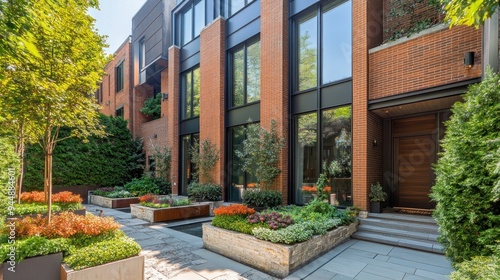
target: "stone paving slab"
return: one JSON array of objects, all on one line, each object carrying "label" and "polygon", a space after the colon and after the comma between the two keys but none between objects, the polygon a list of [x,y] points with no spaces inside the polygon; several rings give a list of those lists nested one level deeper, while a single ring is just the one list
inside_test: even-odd
[{"label": "stone paving slab", "polygon": [[[130,215],[121,211],[110,209],[105,209],[104,216],[112,216],[119,223],[126,234],[135,239],[143,248],[141,255],[145,255],[145,280],[165,280],[169,279],[184,280],[201,280],[205,279],[228,280],[271,280],[278,279],[262,272],[209,251],[203,248],[202,239],[173,230],[167,227],[187,222],[151,223],[136,219],[132,219]],[[350,240],[333,249],[285,278],[287,280],[350,280],[354,279],[361,280],[410,280],[447,279],[447,275],[452,271],[450,263],[441,255],[360,240]],[[99,214],[96,210],[99,206],[87,205],[88,212],[92,214]]]}]

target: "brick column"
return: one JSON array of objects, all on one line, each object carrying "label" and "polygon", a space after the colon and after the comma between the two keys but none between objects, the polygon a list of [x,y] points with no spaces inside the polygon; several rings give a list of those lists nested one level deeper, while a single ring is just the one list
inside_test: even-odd
[{"label": "brick column", "polygon": [[225,95],[224,91],[225,85],[225,20],[219,17],[203,29],[200,35],[200,87],[201,91],[200,96],[200,141],[208,139],[220,150],[220,159],[216,164],[212,173],[212,181],[218,184],[224,185],[225,165],[224,157],[225,155]]},{"label": "brick column", "polygon": [[353,48],[352,52],[353,62],[353,124],[353,148],[352,164],[353,172],[352,176],[353,192],[353,204],[364,210],[369,208],[368,192],[370,182],[369,181],[369,176],[376,179],[377,175],[370,175],[368,159],[369,155],[374,153],[371,149],[369,136],[375,136],[375,133],[369,133],[369,129],[370,125],[376,124],[375,118],[370,119],[368,109],[369,84],[368,81],[369,77],[368,73],[369,57],[368,51],[370,48],[380,44],[382,36],[381,20],[382,0],[353,0]]},{"label": "brick column", "polygon": [[167,120],[168,124],[167,132],[169,132],[167,144],[172,150],[171,174],[172,190],[172,194],[178,194],[179,179],[178,174],[179,176],[179,127],[180,93],[180,49],[176,46],[169,47],[168,74],[168,91],[169,95],[167,104],[168,110]]},{"label": "brick column", "polygon": [[262,127],[269,129],[271,120],[276,120],[279,135],[285,138],[286,142],[286,146],[282,151],[280,158],[279,167],[282,171],[276,180],[276,189],[283,193],[283,200],[285,204],[288,200],[288,156],[289,152],[288,147],[289,99],[288,77],[289,73],[288,59],[288,51],[289,34],[288,21],[289,13],[288,9],[289,5],[289,0],[261,0],[261,100],[260,107]]}]

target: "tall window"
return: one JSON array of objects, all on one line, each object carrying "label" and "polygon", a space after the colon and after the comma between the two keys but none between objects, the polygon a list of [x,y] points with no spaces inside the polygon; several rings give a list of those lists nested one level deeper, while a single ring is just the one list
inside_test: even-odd
[{"label": "tall window", "polygon": [[143,37],[139,42],[139,55],[138,59],[139,65],[139,73],[140,73],[139,77],[140,83],[144,83],[146,79],[145,63],[145,57],[146,53],[145,40]]},{"label": "tall window", "polygon": [[317,87],[318,84],[323,85],[352,77],[352,6],[350,0],[339,4],[337,2],[319,6],[319,9],[315,11],[302,16],[297,19],[297,32],[296,41],[297,47],[296,74],[297,76],[295,88],[296,91],[302,91]]},{"label": "tall window", "polygon": [[194,166],[191,161],[190,149],[194,142],[195,141],[199,141],[199,134],[190,134],[188,135],[181,136],[181,156],[181,182],[179,192],[179,194],[187,194],[187,188],[190,183],[195,179],[193,175],[197,172],[194,170]]},{"label": "tall window", "polygon": [[319,175],[322,171],[323,165],[327,168],[330,176],[329,180],[330,184],[329,192],[335,194],[338,205],[344,206],[348,206],[352,205],[352,190],[351,186],[352,160],[351,144],[352,140],[351,119],[351,105],[337,108],[330,109],[295,116],[294,156],[295,168],[294,172],[295,190],[295,203],[299,204],[306,203],[313,197],[303,190],[308,187],[315,187]]},{"label": "tall window", "polygon": [[183,73],[181,77],[181,119],[187,119],[199,116],[200,112],[199,104],[200,92],[200,71],[199,67],[196,68]]},{"label": "tall window", "polygon": [[205,0],[199,0],[197,1],[193,1],[185,10],[181,12],[180,19],[180,24],[181,26],[180,31],[181,45],[184,45],[189,42],[194,38],[198,36],[205,25],[206,19],[205,4]]},{"label": "tall window", "polygon": [[231,70],[230,85],[231,107],[235,107],[258,101],[260,100],[260,41],[250,41],[249,43],[245,43],[243,46],[239,47],[230,53],[230,64]]},{"label": "tall window", "polygon": [[[228,167],[230,171],[229,180],[229,196],[228,201],[241,201],[241,196],[244,189],[252,185],[256,182],[256,178],[253,176],[243,171],[241,167],[242,163],[241,159],[236,155],[237,151],[242,152],[243,146],[243,142],[246,138],[245,131],[245,127],[248,125],[242,125],[229,128],[228,133],[229,138],[228,141]],[[251,124],[254,125],[259,125],[257,124]]]},{"label": "tall window", "polygon": [[115,92],[118,92],[122,90],[124,86],[124,61],[122,61],[119,65],[115,67]]}]

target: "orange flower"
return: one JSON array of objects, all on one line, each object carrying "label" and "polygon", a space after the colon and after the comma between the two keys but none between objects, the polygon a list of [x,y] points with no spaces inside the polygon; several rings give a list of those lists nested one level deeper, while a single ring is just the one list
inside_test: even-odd
[{"label": "orange flower", "polygon": [[255,213],[256,211],[255,210],[244,205],[238,204],[232,204],[234,205],[220,207],[214,210],[215,215],[225,215],[229,216],[234,215],[250,215]]},{"label": "orange flower", "polygon": [[254,188],[255,187],[255,183],[249,183],[248,185],[247,183],[247,188]]},{"label": "orange flower", "polygon": [[331,191],[331,187],[330,186],[326,186],[323,190],[325,192],[326,192],[330,193]]},{"label": "orange flower", "polygon": [[145,194],[147,195],[144,195],[140,197],[139,196],[139,201],[142,202],[154,202],[156,198],[154,195],[150,194]]},{"label": "orange flower", "polygon": [[315,193],[317,192],[317,188],[314,186],[303,186],[302,189],[303,192],[310,193]]}]

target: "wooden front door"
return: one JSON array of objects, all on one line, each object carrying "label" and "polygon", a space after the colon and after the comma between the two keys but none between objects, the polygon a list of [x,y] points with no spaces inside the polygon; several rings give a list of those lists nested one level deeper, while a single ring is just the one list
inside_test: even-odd
[{"label": "wooden front door", "polygon": [[[429,196],[435,177],[432,166],[436,161],[436,120],[435,115],[423,116],[398,120],[393,123],[393,152],[394,192],[394,206],[398,207],[428,209],[434,209],[435,203],[430,201]],[[398,132],[398,125],[400,128]]]}]

